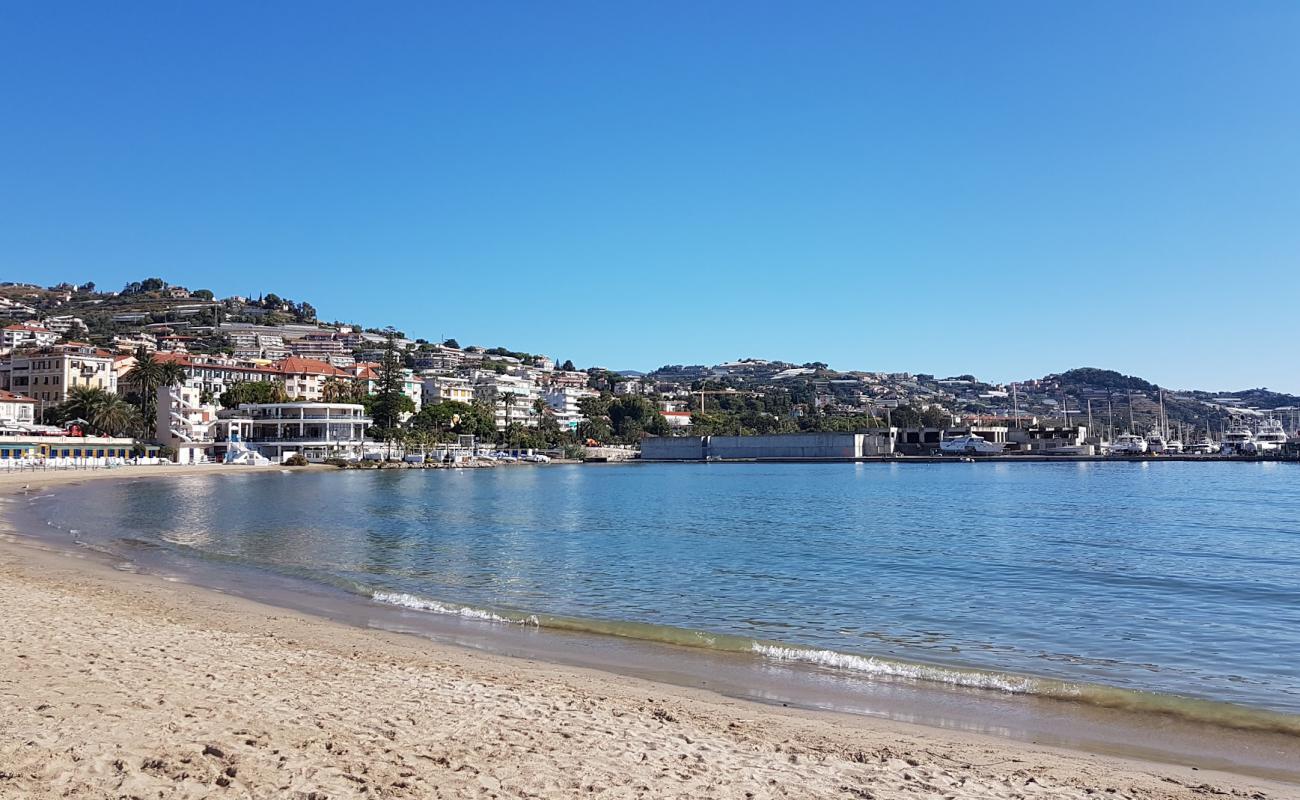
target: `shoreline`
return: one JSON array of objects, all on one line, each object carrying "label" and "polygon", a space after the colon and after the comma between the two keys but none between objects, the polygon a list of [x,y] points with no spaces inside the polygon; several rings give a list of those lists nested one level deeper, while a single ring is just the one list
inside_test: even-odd
[{"label": "shoreline", "polygon": [[[967,734],[861,715],[774,708],[716,693],[569,665],[541,664],[391,632],[370,630],[154,576],[124,573],[83,554],[42,548],[36,540],[9,536],[0,548],[0,591],[8,617],[35,623],[50,615],[29,616],[36,604],[13,604],[11,595],[25,593],[86,610],[38,633],[35,625],[15,625],[20,639],[6,643],[2,675],[15,676],[0,692],[29,698],[43,688],[23,678],[32,647],[85,639],[99,663],[131,663],[132,648],[165,632],[183,668],[148,678],[146,685],[166,707],[171,691],[182,696],[215,679],[211,669],[252,669],[251,661],[311,695],[328,698],[352,697],[354,687],[340,685],[335,676],[344,673],[388,707],[409,705],[404,694],[374,684],[396,667],[423,680],[445,681],[447,669],[476,686],[484,684],[498,706],[506,701],[536,705],[530,718],[547,736],[526,725],[510,731],[532,742],[533,751],[512,749],[508,754],[520,763],[463,762],[480,773],[512,768],[518,773],[536,754],[538,736],[546,739],[548,764],[566,760],[580,773],[597,741],[580,746],[549,725],[562,720],[561,728],[600,726],[624,735],[620,757],[640,754],[639,765],[679,744],[683,726],[694,726],[687,740],[712,742],[706,757],[697,751],[684,779],[673,764],[608,771],[602,780],[626,793],[659,796],[681,790],[693,796],[737,796],[736,770],[767,771],[783,775],[775,784],[752,783],[758,796],[850,796],[856,786],[881,797],[926,789],[916,780],[929,781],[934,792],[1010,797],[1028,787],[1067,796],[1124,785],[1142,797],[1191,797],[1200,783],[1213,783],[1225,790],[1285,797],[1294,787],[1262,779],[1054,748],[983,734]],[[81,726],[74,715],[56,719],[53,733],[19,701],[19,721],[0,724],[5,740],[62,741],[64,725]],[[284,787],[268,784],[284,771],[250,753],[230,781],[261,797]],[[246,703],[210,688],[198,698],[205,704],[233,704],[264,728],[287,729],[300,718],[284,719],[273,709],[245,708]],[[409,796],[392,788],[422,771],[395,747],[353,741],[379,762],[373,768],[416,771],[389,786],[390,796]],[[122,690],[116,704],[99,704],[124,718],[153,715],[153,707],[136,709],[129,688],[140,670],[121,670]],[[38,481],[44,475],[0,476],[0,494],[25,483],[41,486],[76,482],[95,475],[58,473],[55,482]],[[129,468],[112,473],[120,478],[217,473],[211,468]],[[454,691],[439,708],[425,708],[422,726],[440,730],[449,709],[463,710]],[[307,754],[297,787],[306,787],[332,758],[329,752]],[[60,761],[52,744],[42,746],[46,759],[86,781],[84,761]],[[584,711],[545,706],[554,692],[585,697]],[[357,794],[360,784],[345,778],[339,783],[313,785],[331,796]],[[356,698],[334,721],[355,728],[355,716],[374,712]],[[123,781],[168,781],[120,758],[125,767]],[[213,653],[207,634],[215,631],[238,640],[242,646]],[[295,641],[337,669],[303,671],[303,653]],[[737,717],[762,720],[761,731],[736,738]],[[0,770],[23,777],[9,765],[31,753],[0,751]],[[582,787],[553,784],[531,790],[546,796],[575,793]],[[189,728],[188,718],[171,714],[166,724]],[[196,752],[182,772],[207,762]],[[1002,769],[977,766],[999,756]],[[446,767],[435,763],[428,774],[445,776]],[[547,780],[562,781],[570,771],[557,770]],[[488,737],[502,733],[481,720]],[[503,794],[518,794],[502,782],[497,787]],[[128,742],[116,741],[113,749],[131,749]],[[145,762],[167,757],[137,754]],[[649,787],[637,791],[624,778]],[[90,635],[84,627],[105,628]],[[763,758],[752,761],[755,747]]]}]

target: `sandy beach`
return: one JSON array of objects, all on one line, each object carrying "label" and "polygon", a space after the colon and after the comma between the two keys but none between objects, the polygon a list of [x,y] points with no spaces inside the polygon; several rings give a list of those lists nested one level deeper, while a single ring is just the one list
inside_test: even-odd
[{"label": "sandy beach", "polygon": [[[0,547],[0,638],[0,797],[294,797],[603,797],[1080,798],[1300,797],[1300,787],[1260,779],[1071,751],[855,716],[780,709],[625,677],[485,654],[405,636],[356,628],[149,576],[120,571],[81,554],[55,551],[5,529]],[[0,496],[61,482],[220,470],[161,467],[82,473],[28,473],[0,476]]]}]

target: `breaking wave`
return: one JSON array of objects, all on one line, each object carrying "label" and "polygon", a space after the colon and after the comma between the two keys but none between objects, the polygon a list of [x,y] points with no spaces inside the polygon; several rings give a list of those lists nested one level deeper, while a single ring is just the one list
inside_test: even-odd
[{"label": "breaking wave", "polygon": [[802,663],[874,676],[893,677],[934,682],[963,687],[993,690],[1015,694],[1033,694],[1063,697],[1077,697],[1079,689],[1071,684],[1008,674],[968,669],[960,669],[917,663],[896,661],[835,651],[767,644],[754,641],[752,651],[771,660]]},{"label": "breaking wave", "polygon": [[372,599],[377,602],[416,610],[481,621],[522,625],[539,626],[539,621],[535,615],[521,616],[510,616],[482,609],[467,606],[451,605],[405,593],[383,592],[376,591],[372,595]]}]

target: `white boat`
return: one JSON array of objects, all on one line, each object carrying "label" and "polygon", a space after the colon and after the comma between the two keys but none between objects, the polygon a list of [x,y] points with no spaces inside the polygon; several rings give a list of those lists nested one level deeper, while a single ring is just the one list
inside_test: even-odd
[{"label": "white boat", "polygon": [[1230,455],[1254,452],[1253,444],[1254,434],[1244,423],[1241,417],[1232,416],[1228,427],[1224,432],[1221,452]]},{"label": "white boat", "polygon": [[1178,439],[1171,439],[1165,442],[1164,452],[1167,454],[1182,454],[1184,450],[1184,446],[1182,441]]},{"label": "white boat", "polygon": [[1159,431],[1154,428],[1147,434],[1146,441],[1147,451],[1154,454],[1165,453],[1167,445],[1166,440]]},{"label": "white boat", "polygon": [[1093,456],[1095,451],[1093,445],[1083,444],[1077,445],[1063,445],[1047,449],[1039,452],[1045,455],[1068,456]]},{"label": "white boat", "polygon": [[1146,453],[1148,449],[1148,444],[1146,438],[1130,433],[1119,435],[1109,446],[1108,450],[1110,454],[1119,455],[1138,455]]},{"label": "white boat", "polygon": [[1210,455],[1220,452],[1220,445],[1212,440],[1208,435],[1203,435],[1199,440],[1191,444],[1186,449],[1187,453],[1199,455]]},{"label": "white boat", "polygon": [[982,437],[974,434],[965,435],[942,441],[940,445],[941,452],[951,454],[998,454],[1003,452],[1005,445],[998,443],[989,442]]},{"label": "white boat", "polygon": [[1242,448],[1246,452],[1262,453],[1281,449],[1288,442],[1288,437],[1279,419],[1269,418],[1260,423],[1253,435],[1253,439]]}]

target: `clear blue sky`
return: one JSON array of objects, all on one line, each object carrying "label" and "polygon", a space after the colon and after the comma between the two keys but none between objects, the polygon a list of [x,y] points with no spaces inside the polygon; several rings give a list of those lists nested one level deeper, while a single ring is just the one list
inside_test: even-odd
[{"label": "clear blue sky", "polygon": [[602,3],[7,3],[0,21],[0,274],[6,280],[124,282],[153,275],[220,294],[272,292],[314,302],[323,317],[397,326],[413,335],[524,349],[622,370],[753,357],[827,361],[836,367],[1023,378],[1082,365],[1113,367],[1175,387],[1300,389],[1300,2],[898,3]]}]

